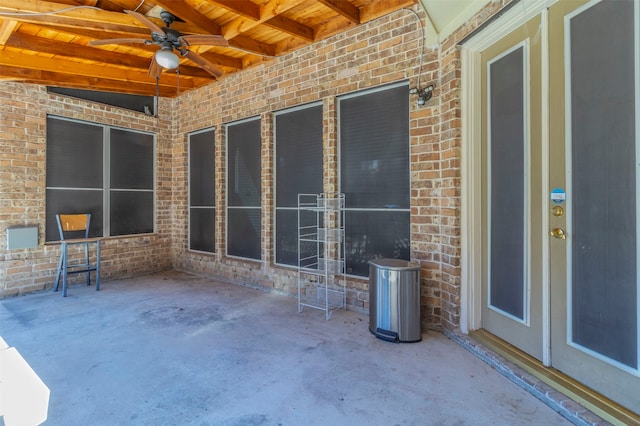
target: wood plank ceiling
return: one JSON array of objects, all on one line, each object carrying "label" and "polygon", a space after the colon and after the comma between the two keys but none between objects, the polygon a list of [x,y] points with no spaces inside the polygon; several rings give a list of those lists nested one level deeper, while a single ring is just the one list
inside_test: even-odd
[{"label": "wood plank ceiling", "polygon": [[[142,43],[91,45],[92,40],[120,38],[153,40],[151,26],[166,27],[159,14],[166,10],[178,18],[170,27],[183,35],[221,35],[228,42],[228,46],[199,45],[193,40],[187,50],[211,65],[210,70],[230,74],[285,54],[405,7],[413,6],[418,0],[57,0],[51,1],[29,0],[0,0],[0,81],[18,81],[53,86],[146,95],[156,95],[156,81],[151,65],[159,45]],[[216,81],[216,77],[189,58],[180,55],[179,78],[175,71],[163,70],[158,80],[159,95],[169,97]],[[134,11],[145,16],[128,13],[124,11]],[[145,25],[145,17],[152,22]]]}]

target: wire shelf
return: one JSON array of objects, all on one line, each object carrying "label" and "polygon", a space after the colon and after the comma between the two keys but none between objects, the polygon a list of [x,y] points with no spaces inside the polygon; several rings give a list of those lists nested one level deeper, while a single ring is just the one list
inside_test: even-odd
[{"label": "wire shelf", "polygon": [[344,213],[345,199],[344,194],[336,193],[325,193],[321,194],[298,194],[298,312],[302,311],[304,307],[308,307],[325,311],[326,319],[330,318],[332,312],[337,309],[345,309],[346,303],[345,246]]}]

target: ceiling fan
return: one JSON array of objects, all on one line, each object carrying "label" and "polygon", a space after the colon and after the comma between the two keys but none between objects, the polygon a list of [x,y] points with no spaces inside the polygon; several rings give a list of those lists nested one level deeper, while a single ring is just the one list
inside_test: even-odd
[{"label": "ceiling fan", "polygon": [[201,56],[186,48],[191,45],[229,46],[227,40],[220,35],[183,35],[169,26],[177,19],[173,14],[163,11],[159,14],[167,27],[162,28],[142,14],[134,11],[125,10],[125,12],[142,23],[151,30],[151,40],[134,38],[120,38],[89,41],[89,45],[96,46],[111,44],[131,44],[135,43],[150,44],[155,44],[161,47],[154,55],[148,71],[148,75],[158,79],[163,69],[173,69],[179,66],[179,57],[175,54],[174,50],[178,52],[180,56],[187,58],[217,78],[221,77],[225,73],[222,69]]}]

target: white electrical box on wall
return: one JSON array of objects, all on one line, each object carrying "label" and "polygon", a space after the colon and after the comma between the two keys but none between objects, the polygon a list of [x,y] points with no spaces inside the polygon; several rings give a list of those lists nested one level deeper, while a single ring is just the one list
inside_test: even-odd
[{"label": "white electrical box on wall", "polygon": [[18,227],[8,228],[6,232],[7,238],[7,250],[17,249],[36,248],[38,245],[38,226],[25,226],[23,227]]}]

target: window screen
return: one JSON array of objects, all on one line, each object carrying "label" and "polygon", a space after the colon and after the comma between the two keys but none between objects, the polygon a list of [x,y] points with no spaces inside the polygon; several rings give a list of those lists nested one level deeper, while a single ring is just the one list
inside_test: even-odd
[{"label": "window screen", "polygon": [[110,235],[123,235],[147,233],[153,232],[153,202],[154,172],[153,135],[117,129],[110,129]]},{"label": "window screen", "polygon": [[206,252],[215,252],[215,135],[213,128],[189,135],[189,249]]},{"label": "window screen", "polygon": [[410,256],[410,211],[355,210],[346,210],[345,215],[345,241],[347,252],[346,273],[364,276],[368,275],[369,265],[369,260],[381,258],[403,259],[408,260]]},{"label": "window screen", "polygon": [[341,192],[345,193],[345,202],[347,207],[358,208],[376,208],[409,209],[409,123],[408,114],[409,110],[408,87],[403,85],[398,87],[346,98],[340,100],[340,164]]},{"label": "window screen", "polygon": [[103,196],[104,192],[101,188],[97,190],[77,189],[46,188],[46,241],[58,241],[60,237],[56,219],[56,214],[68,214],[91,213],[91,219],[89,237],[98,237],[104,235],[104,229],[103,224],[104,220],[103,213],[104,207]]},{"label": "window screen", "polygon": [[59,213],[92,213],[90,236],[126,235],[153,232],[154,218],[154,137],[150,134],[130,131],[97,124],[82,122],[50,116],[47,120],[46,201],[46,241],[60,240],[55,217]]},{"label": "window screen", "polygon": [[317,194],[322,192],[323,170],[323,140],[322,107],[321,103],[313,105],[277,113],[275,117],[275,157],[276,185],[276,232],[275,237],[276,263],[296,266],[298,262],[297,223],[297,213],[298,193]]},{"label": "window screen", "polygon": [[46,156],[47,168],[46,187],[86,188],[103,189],[103,126],[60,119],[49,118],[47,122],[47,152]]},{"label": "window screen", "polygon": [[153,192],[127,191],[111,191],[110,208],[110,218],[111,230],[110,235],[115,236],[148,233],[153,233]]},{"label": "window screen", "polygon": [[[525,320],[526,276],[525,254],[527,243],[525,221],[527,209],[526,204],[526,161],[527,141],[525,137],[526,122],[525,103],[525,64],[526,52],[524,47],[520,46],[509,53],[491,62],[488,69],[489,78],[490,150],[490,228],[490,260],[489,297],[491,306],[521,320]],[[503,229],[510,229],[506,234]],[[504,262],[507,257],[510,261]]]},{"label": "window screen", "polygon": [[46,183],[46,241],[56,241],[60,239],[56,218],[56,214],[91,213],[90,236],[102,236],[104,232],[103,220],[104,196],[103,173],[104,128],[98,125],[48,117],[47,122]]},{"label": "window screen", "polygon": [[632,1],[620,2],[601,2],[571,20],[570,43],[571,125],[572,211],[571,238],[567,241],[572,245],[570,301],[571,337],[573,342],[632,368],[638,369],[638,320],[637,219],[638,212],[636,187],[638,126],[637,95],[638,74],[637,61],[633,53],[638,44],[637,31],[634,36],[634,5]]},{"label": "window screen", "polygon": [[410,232],[409,219],[410,197],[409,141],[409,89],[406,83],[339,98],[340,176],[340,191],[345,193],[346,213],[346,263],[347,273],[362,276],[368,276],[368,261],[380,257],[410,260]]},{"label": "window screen", "polygon": [[256,259],[260,259],[261,213],[261,143],[260,122],[259,118],[227,125],[227,186],[227,255]]},{"label": "window screen", "polygon": [[111,189],[130,189],[153,190],[154,182],[154,178],[153,161],[148,161],[153,158],[153,135],[117,129],[111,129],[110,146],[111,159],[110,166]]}]

